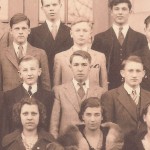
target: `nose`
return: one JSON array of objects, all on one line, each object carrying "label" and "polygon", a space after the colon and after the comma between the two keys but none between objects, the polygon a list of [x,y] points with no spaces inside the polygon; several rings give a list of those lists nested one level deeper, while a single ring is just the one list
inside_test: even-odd
[{"label": "nose", "polygon": [[81,65],[80,66],[79,64],[78,69],[80,72],[83,70],[83,66]]},{"label": "nose", "polygon": [[32,120],[32,114],[28,114],[27,118],[28,120]]},{"label": "nose", "polygon": [[95,121],[95,116],[93,114],[91,117],[91,121]]},{"label": "nose", "polygon": [[28,70],[28,76],[31,76],[32,75],[32,71],[30,70]]},{"label": "nose", "polygon": [[21,29],[19,29],[19,34],[22,34],[23,32],[23,30]]},{"label": "nose", "polygon": [[135,70],[132,74],[132,77],[137,77],[137,72]]}]

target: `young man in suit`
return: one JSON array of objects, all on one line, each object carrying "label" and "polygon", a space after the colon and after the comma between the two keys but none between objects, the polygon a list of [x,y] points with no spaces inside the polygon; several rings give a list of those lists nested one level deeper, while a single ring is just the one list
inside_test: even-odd
[{"label": "young man in suit", "polygon": [[70,64],[69,59],[70,57],[73,53],[74,52],[78,50],[83,50],[89,53],[91,56],[92,57],[91,66],[89,77],[89,81],[94,84],[97,85],[101,86],[103,88],[107,91],[108,89],[107,77],[106,64],[106,59],[104,54],[100,52],[95,51],[90,48],[91,46],[91,41],[92,25],[89,21],[83,18],[79,18],[79,19],[72,23],[71,30],[71,37],[73,38],[74,44],[70,49],[63,52],[59,53],[55,55],[54,64],[54,86],[62,84],[72,80],[73,74],[70,67],[69,66]]},{"label": "young man in suit", "polygon": [[117,88],[109,91],[104,94],[101,99],[105,110],[105,117],[106,121],[110,121],[115,123],[119,125],[124,133],[125,137],[124,150],[131,150],[129,149],[135,150],[135,145],[134,140],[137,134],[141,134],[142,133],[146,130],[146,126],[140,118],[143,109],[150,101],[150,92],[147,91],[141,88],[140,85],[145,74],[145,72],[141,58],[137,56],[131,56],[127,58],[127,59],[123,61],[122,66],[122,70],[120,71],[121,75],[124,79],[124,84]]},{"label": "young man in suit", "polygon": [[130,15],[132,6],[130,0],[111,0],[109,4],[109,6],[111,10],[111,15],[113,22],[112,27],[111,27],[106,31],[95,35],[92,47],[91,48],[104,53],[106,57],[106,61],[108,74],[109,90],[117,87],[121,85],[122,83],[122,78],[120,74],[120,70],[122,61],[128,57],[130,55],[141,51],[141,49],[147,45],[147,41],[145,35],[135,31],[130,27],[128,23],[128,19]]},{"label": "young man in suit", "polygon": [[81,102],[85,99],[89,97],[96,97],[100,98],[104,90],[100,87],[96,85],[90,84],[89,80],[89,76],[91,61],[91,57],[89,53],[85,51],[79,50],[73,53],[70,57],[70,66],[73,73],[73,79],[67,83],[54,87],[54,91],[55,95],[54,104],[51,117],[50,127],[50,131],[55,138],[60,134],[65,131],[65,130],[67,126],[72,124],[74,125],[80,123],[80,121],[78,115],[80,108]]},{"label": "young man in suit", "polygon": [[49,125],[50,119],[53,103],[53,94],[49,91],[45,90],[38,85],[38,79],[42,72],[41,67],[40,69],[40,64],[39,60],[32,56],[28,55],[26,55],[20,60],[19,67],[19,73],[20,77],[23,81],[23,84],[20,85],[14,89],[6,92],[4,93],[3,120],[3,135],[4,135],[13,131],[17,126],[13,123],[12,118],[12,111],[13,105],[25,97],[34,97],[40,101],[45,105],[47,118],[46,117],[45,125],[45,129],[47,130],[49,129]]},{"label": "young man in suit", "polygon": [[5,49],[2,49],[0,52],[0,90],[3,91],[7,91],[15,88],[22,83],[22,81],[19,76],[18,71],[19,68],[18,63],[21,58],[26,55],[31,55],[35,57],[40,61],[40,65],[42,69],[42,73],[40,79],[39,77],[39,82],[40,86],[45,89],[50,90],[50,80],[48,64],[47,56],[44,50],[40,49],[37,48],[32,46],[27,42],[27,38],[30,33],[30,20],[24,14],[20,13],[18,13],[13,16],[10,21],[10,32],[13,38],[13,42],[10,46]]},{"label": "young man in suit", "polygon": [[52,85],[53,77],[53,71],[54,57],[56,53],[69,49],[73,44],[72,40],[70,36],[70,28],[61,22],[60,17],[61,1],[62,0],[41,0],[42,5],[42,9],[46,17],[46,21],[41,25],[32,29],[28,39],[29,43],[34,46],[45,50],[47,54],[49,63],[49,68],[51,79],[51,83]]}]

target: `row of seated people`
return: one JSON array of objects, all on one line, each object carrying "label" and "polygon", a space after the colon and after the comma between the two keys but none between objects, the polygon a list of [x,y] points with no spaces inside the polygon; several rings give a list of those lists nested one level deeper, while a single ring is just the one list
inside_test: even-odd
[{"label": "row of seated people", "polygon": [[[8,91],[4,93],[4,100],[2,104],[2,135],[12,132],[17,126],[13,124],[12,117],[12,109],[15,103],[20,101],[24,96],[29,98],[34,97],[38,99],[45,105],[47,117],[45,129],[53,135],[55,139],[64,132],[69,125],[74,125],[81,124],[83,119],[80,120],[79,115],[80,109],[84,103],[84,100],[93,97],[97,98],[104,108],[104,117],[106,121],[110,121],[115,123],[119,125],[123,132],[124,136],[124,150],[131,149],[133,150],[136,149],[135,144],[135,140],[137,135],[141,135],[145,133],[147,129],[145,123],[147,119],[141,120],[140,118],[145,107],[147,105],[150,103],[150,92],[147,91],[141,88],[140,85],[145,74],[145,73],[142,61],[139,56],[131,56],[126,60],[124,60],[122,64],[122,68],[120,72],[124,80],[124,84],[117,88],[107,92],[102,88],[97,85],[90,84],[89,79],[90,70],[91,62],[91,57],[89,53],[85,51],[80,50],[74,52],[70,57],[70,67],[72,71],[73,75],[73,79],[69,82],[55,87],[52,93],[42,89],[37,85],[38,77],[42,71],[39,65],[39,60],[32,56],[26,56],[21,59],[19,65],[19,72],[20,76],[23,80],[23,84],[16,88],[12,90]],[[91,127],[96,125],[95,119],[89,122]],[[145,134],[144,139],[144,147],[148,146],[146,136]],[[87,115],[91,116],[90,111]],[[95,117],[96,116],[100,114],[95,113]]]},{"label": "row of seated people", "polygon": [[[12,17],[10,21],[10,33],[12,37],[12,42],[6,42],[2,41],[1,44],[6,43],[10,43],[9,47],[1,48],[0,66],[0,89],[3,91],[7,91],[13,89],[19,85],[21,81],[17,72],[18,68],[18,62],[21,57],[27,54],[32,55],[36,57],[40,60],[41,67],[43,71],[40,78],[40,84],[44,89],[49,90],[56,85],[59,85],[66,82],[71,80],[73,75],[69,66],[69,58],[71,54],[75,51],[80,50],[84,50],[89,52],[92,58],[91,70],[90,75],[90,82],[96,85],[99,85],[106,90],[115,88],[121,85],[123,81],[120,73],[121,65],[122,61],[128,57],[129,55],[134,54],[141,56],[144,61],[144,65],[146,70],[146,75],[143,81],[142,85],[145,89],[150,90],[149,80],[150,76],[150,69],[149,62],[150,54],[147,41],[149,41],[149,29],[150,17],[146,18],[145,23],[145,29],[147,38],[142,34],[131,29],[128,24],[128,18],[131,11],[132,5],[129,0],[121,1],[123,0],[114,0],[109,3],[109,6],[111,10],[111,14],[113,21],[112,27],[107,30],[107,31],[97,34],[94,39],[93,44],[91,42],[92,24],[88,22],[89,21],[81,17],[71,24],[71,29],[65,25],[60,22],[59,11],[54,15],[48,13],[49,10],[53,11],[56,9],[49,6],[57,5],[54,7],[60,8],[61,4],[59,0],[55,0],[53,3],[51,0],[42,0],[42,9],[45,13],[47,19],[45,23],[41,25],[30,30],[30,21],[25,15],[21,14],[17,14]],[[57,25],[57,29],[54,36],[53,29],[53,21]],[[119,26],[123,28],[121,32],[119,29]],[[121,17],[117,17],[118,13]],[[12,74],[8,73],[12,71]]]}]

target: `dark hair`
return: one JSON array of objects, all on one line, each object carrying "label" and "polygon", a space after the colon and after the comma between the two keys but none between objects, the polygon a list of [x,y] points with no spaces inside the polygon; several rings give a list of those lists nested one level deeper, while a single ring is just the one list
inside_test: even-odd
[{"label": "dark hair", "polygon": [[149,16],[145,19],[144,23],[146,27],[147,28],[150,23],[150,16]]},{"label": "dark hair", "polygon": [[90,63],[91,63],[91,59],[92,59],[90,54],[88,52],[80,50],[76,51],[70,56],[70,64],[71,64],[74,57],[77,56],[81,56],[83,58],[88,60],[89,62]]},{"label": "dark hair", "polygon": [[35,57],[30,55],[26,55],[20,59],[19,62],[19,67],[22,62],[27,62],[32,60],[36,61],[40,68],[40,63],[38,59]]},{"label": "dark hair", "polygon": [[44,125],[46,117],[46,110],[44,105],[38,100],[33,97],[29,98],[31,97],[24,97],[26,98],[22,98],[18,103],[14,104],[13,109],[13,120],[16,125],[18,128],[22,128],[21,120],[20,116],[21,110],[24,104],[25,106],[25,104],[32,105],[36,105],[38,106],[39,114],[40,118],[39,116],[39,122],[38,126],[42,127],[41,126],[45,127],[44,126]]},{"label": "dark hair", "polygon": [[150,105],[150,103],[149,103],[143,108],[141,116],[141,121],[144,122],[143,117],[145,115],[148,113],[148,109]]},{"label": "dark hair", "polygon": [[93,107],[91,108],[96,107],[100,107],[101,109],[102,116],[103,116],[103,112],[104,112],[103,108],[100,102],[100,99],[96,97],[92,97],[85,99],[81,104],[81,106],[79,114],[79,118],[82,122],[83,120],[83,118],[82,117],[85,111],[88,107]]},{"label": "dark hair", "polygon": [[143,65],[143,69],[144,67],[144,65],[142,61],[141,57],[133,55],[131,56],[130,56],[122,62],[121,66],[121,70],[123,70],[128,62],[134,62],[139,63]]},{"label": "dark hair", "polygon": [[[43,0],[41,0],[41,3],[43,7],[44,2],[43,4]],[[57,0],[59,1],[60,4],[61,2],[61,0]]]},{"label": "dark hair", "polygon": [[127,3],[128,5],[129,10],[131,10],[132,6],[131,1],[129,0],[109,0],[109,8],[112,9],[113,7],[114,6],[115,6],[121,3]]},{"label": "dark hair", "polygon": [[10,27],[12,28],[13,25],[19,23],[23,21],[26,21],[29,28],[30,26],[30,21],[28,17],[22,13],[18,13],[14,15],[10,20]]}]

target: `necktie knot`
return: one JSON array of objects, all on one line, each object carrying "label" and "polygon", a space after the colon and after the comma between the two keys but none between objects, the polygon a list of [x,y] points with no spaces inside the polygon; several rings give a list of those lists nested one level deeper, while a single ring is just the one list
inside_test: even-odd
[{"label": "necktie knot", "polygon": [[24,46],[20,45],[18,47],[19,52],[18,50],[18,57],[20,60],[23,56],[23,47]]},{"label": "necktie knot", "polygon": [[123,29],[123,27],[119,27],[119,31],[122,31]]},{"label": "necktie knot", "polygon": [[32,86],[29,86],[28,91],[29,95],[31,96],[32,95],[32,91],[30,90],[32,90]]}]

